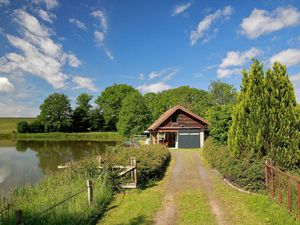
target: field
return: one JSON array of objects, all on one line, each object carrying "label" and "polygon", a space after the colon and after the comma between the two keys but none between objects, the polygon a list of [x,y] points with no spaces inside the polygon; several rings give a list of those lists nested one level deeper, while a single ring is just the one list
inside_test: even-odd
[{"label": "field", "polygon": [[16,130],[16,126],[18,122],[24,121],[24,120],[28,122],[32,122],[37,118],[2,118],[4,117],[0,118],[0,133],[7,133],[5,134],[11,133]]}]

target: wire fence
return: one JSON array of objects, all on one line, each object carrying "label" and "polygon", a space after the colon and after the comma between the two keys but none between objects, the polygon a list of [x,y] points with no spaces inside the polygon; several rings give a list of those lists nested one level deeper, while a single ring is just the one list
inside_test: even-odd
[{"label": "wire fence", "polygon": [[288,210],[288,212],[300,220],[300,179],[297,178],[285,172],[274,166],[271,160],[266,160],[265,165],[266,192],[282,206]]}]

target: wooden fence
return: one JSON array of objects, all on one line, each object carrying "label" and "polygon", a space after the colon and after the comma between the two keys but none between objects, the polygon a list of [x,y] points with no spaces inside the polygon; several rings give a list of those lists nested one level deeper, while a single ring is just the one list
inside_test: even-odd
[{"label": "wooden fence", "polygon": [[289,213],[300,219],[300,179],[297,178],[285,172],[274,166],[271,160],[265,160],[265,170],[266,190],[267,194],[271,195],[271,197],[277,201],[281,206],[287,209]]}]

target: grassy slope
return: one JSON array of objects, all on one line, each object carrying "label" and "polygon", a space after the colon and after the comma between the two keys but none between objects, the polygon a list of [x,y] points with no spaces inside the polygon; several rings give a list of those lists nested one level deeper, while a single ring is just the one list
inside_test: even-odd
[{"label": "grassy slope", "polygon": [[130,190],[120,194],[116,195],[112,203],[109,208],[111,208],[105,215],[103,219],[97,223],[100,225],[115,225],[120,224],[124,225],[139,224],[139,225],[146,224],[152,224],[155,212],[159,209],[161,205],[161,201],[163,198],[167,183],[169,179],[169,174],[172,167],[174,163],[172,160],[163,180],[156,182],[150,187],[143,190],[138,189],[136,190]]},{"label": "grassy slope", "polygon": [[12,133],[15,129],[16,131],[16,126],[18,122],[24,121],[31,122],[35,120],[37,118],[0,118],[0,133]]}]

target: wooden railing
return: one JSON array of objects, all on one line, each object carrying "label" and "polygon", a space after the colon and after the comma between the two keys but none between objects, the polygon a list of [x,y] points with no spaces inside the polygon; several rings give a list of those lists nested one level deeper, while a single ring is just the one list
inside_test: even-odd
[{"label": "wooden railing", "polygon": [[266,192],[283,207],[287,209],[289,213],[290,213],[299,219],[300,217],[300,179],[297,178],[285,172],[274,166],[271,160],[265,160],[265,172],[266,188]]}]

